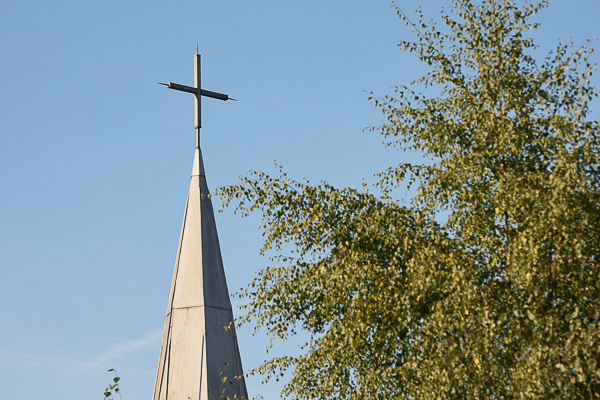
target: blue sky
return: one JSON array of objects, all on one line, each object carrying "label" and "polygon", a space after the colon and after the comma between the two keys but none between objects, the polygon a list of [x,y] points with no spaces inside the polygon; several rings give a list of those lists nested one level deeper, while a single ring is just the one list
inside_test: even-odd
[{"label": "blue sky", "polygon": [[[392,164],[415,157],[383,148],[380,137],[360,129],[384,122],[364,91],[383,96],[425,71],[412,55],[398,51],[396,43],[411,34],[391,9],[389,0],[221,1],[58,1],[3,0],[0,6],[0,108],[0,316],[0,379],[5,397],[24,399],[99,399],[110,378],[105,370],[116,367],[122,377],[123,400],[151,398],[169,289],[195,145],[192,96],[165,89],[156,82],[174,82],[193,85],[193,56],[197,41],[203,61],[203,88],[236,97],[237,102],[203,101],[202,146],[210,189],[233,183],[248,170],[274,172],[274,159],[293,177],[327,181],[337,186],[356,186]],[[243,220],[229,211],[216,215],[230,293],[246,285],[267,260],[257,255],[261,242],[258,216]],[[600,34],[600,3],[596,0],[555,0],[538,18],[543,27],[534,34],[543,49],[551,49],[559,40],[580,42]],[[264,359],[265,336],[251,337],[250,326],[237,331],[245,369],[256,366]],[[275,399],[281,385],[260,386],[260,379],[248,379],[249,393]],[[422,1],[425,12],[435,18],[446,1]],[[395,3],[409,15],[419,2],[399,0]]]}]

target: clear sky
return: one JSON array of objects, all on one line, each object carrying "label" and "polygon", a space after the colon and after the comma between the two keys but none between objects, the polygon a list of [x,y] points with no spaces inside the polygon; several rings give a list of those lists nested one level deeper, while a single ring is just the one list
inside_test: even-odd
[{"label": "clear sky", "polygon": [[[396,43],[411,34],[390,8],[390,0],[217,1],[3,0],[0,5],[0,252],[0,369],[1,397],[28,400],[100,399],[110,377],[105,370],[116,367],[122,377],[123,400],[151,399],[165,313],[195,145],[192,95],[168,90],[156,82],[174,82],[193,85],[193,57],[197,41],[203,61],[203,88],[226,93],[238,102],[203,101],[202,146],[209,188],[232,184],[248,170],[274,172],[274,159],[293,177],[327,181],[337,186],[353,186],[409,156],[382,147],[381,138],[360,128],[384,122],[364,91],[386,95],[394,85],[405,84],[425,71],[412,55],[398,51]],[[230,293],[246,285],[267,260],[257,255],[261,242],[258,217],[243,220],[229,211],[216,216]],[[543,27],[534,34],[545,51],[561,40],[579,42],[600,35],[599,0],[554,0],[538,18]],[[250,337],[250,327],[238,331],[242,361],[247,370],[264,360],[264,336]],[[267,399],[276,398],[280,385],[260,386],[260,379],[249,379],[250,396],[260,393]],[[423,0],[425,11],[434,18],[448,1]],[[397,5],[410,14],[419,2],[398,0]]]}]

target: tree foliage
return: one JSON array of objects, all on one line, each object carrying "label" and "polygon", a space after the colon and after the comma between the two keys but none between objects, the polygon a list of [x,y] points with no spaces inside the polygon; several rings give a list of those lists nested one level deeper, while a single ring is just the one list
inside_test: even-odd
[{"label": "tree foliage", "polygon": [[[391,146],[421,152],[429,161],[421,165],[401,163],[381,173],[373,191],[294,181],[280,169],[278,177],[252,172],[236,185],[219,190],[226,206],[233,203],[243,216],[257,210],[263,213],[264,252],[269,252],[276,264],[261,270],[242,296],[248,299],[244,321],[254,321],[257,329],[266,329],[274,340],[284,340],[301,328],[312,337],[299,357],[280,357],[269,360],[255,371],[274,377],[287,369],[293,373],[282,394],[298,399],[600,398],[600,189],[599,180],[600,132],[598,122],[590,121],[590,103],[598,94],[590,82],[592,48],[560,43],[541,63],[530,55],[537,48],[526,33],[538,26],[529,19],[548,4],[497,0],[455,0],[437,24],[426,20],[422,14],[414,25],[398,7],[398,16],[413,30],[415,41],[401,40],[400,49],[413,53],[430,68],[427,74],[406,86],[396,87],[395,95],[373,100],[388,121],[377,130]],[[396,197],[394,189],[412,187],[417,191],[406,206]]]}]

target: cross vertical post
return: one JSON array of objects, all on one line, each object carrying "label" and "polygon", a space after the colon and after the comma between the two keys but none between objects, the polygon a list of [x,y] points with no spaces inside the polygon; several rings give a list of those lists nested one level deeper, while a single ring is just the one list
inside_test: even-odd
[{"label": "cross vertical post", "polygon": [[194,86],[198,91],[195,95],[195,117],[196,139],[196,148],[200,148],[200,140],[201,118],[201,57],[197,51],[194,57],[194,68],[195,72],[194,79]]}]

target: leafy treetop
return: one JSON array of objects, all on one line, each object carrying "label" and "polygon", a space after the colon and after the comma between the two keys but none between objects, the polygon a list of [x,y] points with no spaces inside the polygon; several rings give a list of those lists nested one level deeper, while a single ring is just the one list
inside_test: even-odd
[{"label": "leafy treetop", "polygon": [[[600,191],[599,178],[600,132],[598,122],[589,120],[591,103],[598,93],[589,81],[594,68],[591,45],[575,48],[572,43],[560,44],[540,63],[530,55],[536,47],[526,33],[539,26],[529,20],[548,3],[501,0],[453,0],[451,8],[442,10],[441,23],[428,22],[419,11],[418,22],[413,24],[399,8],[394,9],[415,35],[416,41],[401,40],[400,49],[413,53],[431,68],[427,74],[406,86],[397,86],[395,95],[373,100],[388,122],[374,130],[382,134],[389,145],[420,152],[431,161],[421,165],[401,163],[381,173],[374,192],[290,180],[280,168],[279,177],[253,172],[236,185],[219,190],[225,206],[233,202],[244,216],[258,209],[263,213],[264,253],[269,252],[276,264],[262,270],[241,296],[249,299],[243,321],[255,321],[256,329],[265,328],[273,340],[284,340],[301,329],[312,335],[299,357],[279,357],[267,361],[253,371],[265,374],[267,381],[290,369],[293,373],[282,394],[298,399],[600,398],[600,268]],[[394,189],[414,185],[417,191],[407,207],[394,196]],[[426,94],[431,87],[438,91],[434,96]]]}]

